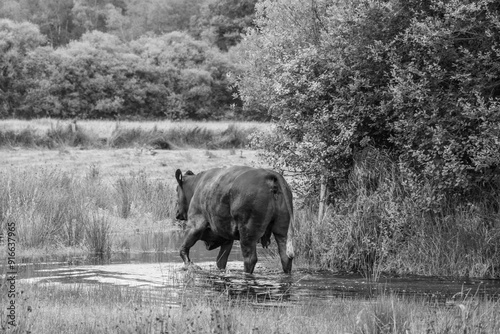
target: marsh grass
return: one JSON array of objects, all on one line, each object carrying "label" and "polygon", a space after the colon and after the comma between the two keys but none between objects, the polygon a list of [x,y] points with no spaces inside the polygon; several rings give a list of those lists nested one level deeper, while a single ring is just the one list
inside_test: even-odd
[{"label": "marsh grass", "polygon": [[132,200],[131,198],[132,194],[131,193],[131,186],[129,181],[125,178],[119,178],[116,185],[117,194],[118,202],[119,200],[118,206],[119,216],[122,218],[126,218],[130,217]]},{"label": "marsh grass", "polygon": [[[100,284],[93,285],[73,284],[62,289],[56,285],[28,285],[18,284],[19,292],[16,301],[17,333],[48,333],[220,333],[356,333],[370,334],[375,333],[497,333],[500,329],[500,303],[494,301],[469,297],[447,307],[440,307],[417,300],[400,298],[391,295],[378,297],[372,300],[346,299],[334,299],[326,302],[295,304],[280,302],[272,304],[260,304],[248,299],[228,299],[225,294],[206,296],[190,292],[189,287],[174,300],[163,290],[138,289]],[[0,308],[0,328],[6,329],[6,308]],[[2,305],[6,305],[6,285],[2,284],[0,298]]]},{"label": "marsh grass", "polygon": [[147,231],[140,234],[139,238],[140,240],[140,247],[143,252],[163,252],[174,247],[175,243],[173,243],[170,236],[172,232],[165,232]]},{"label": "marsh grass", "polygon": [[127,218],[133,213],[137,215],[144,213],[150,214],[154,220],[163,220],[172,218],[175,213],[175,202],[176,198],[175,191],[172,186],[169,186],[162,181],[151,179],[144,171],[137,173],[133,173],[126,177],[121,177],[118,179],[115,187],[117,192],[118,208],[120,217]]},{"label": "marsh grass", "polygon": [[[161,181],[150,179],[144,172],[117,179],[115,186],[101,179],[98,169],[91,167],[84,177],[58,170],[35,169],[18,172],[8,171],[0,172],[0,230],[5,231],[8,223],[13,222],[16,227],[17,239],[19,251],[33,249],[52,249],[74,247],[79,249],[86,248],[90,254],[108,258],[114,244],[113,238],[123,232],[149,225],[153,222],[168,225],[173,213],[175,191],[172,186]],[[147,224],[137,224],[138,221],[146,221]]]},{"label": "marsh grass", "polygon": [[209,123],[175,122],[162,121],[154,122],[125,122],[99,121],[68,121],[45,119],[31,121],[13,120],[0,120],[0,147],[55,148],[64,147],[101,148],[105,147],[112,148],[143,147],[156,149],[194,148],[217,149],[225,149],[244,148],[249,142],[249,135],[256,130],[268,126],[263,123],[253,123],[249,122],[233,123],[215,122]]},{"label": "marsh grass", "polygon": [[86,226],[85,227],[85,244],[88,250],[89,255],[95,258],[103,260],[109,259],[111,255],[112,248],[111,233],[110,234],[111,228],[110,223],[108,219],[105,214],[95,212],[92,213]]},{"label": "marsh grass", "polygon": [[334,205],[328,207],[324,219],[318,223],[316,207],[307,205],[297,211],[297,241],[299,249],[298,253],[315,266],[350,272],[359,272],[376,282],[382,273],[403,274],[436,275],[459,277],[500,277],[500,217],[492,205],[486,205],[483,199],[472,199],[467,203],[452,200],[440,207],[438,212],[428,210],[422,204],[422,199],[433,197],[433,187],[428,186],[420,187],[416,193],[415,188],[408,186],[408,181],[395,163],[387,156],[376,150],[369,150],[359,155],[347,183],[337,188],[341,194]]},{"label": "marsh grass", "polygon": [[76,126],[72,123],[65,124],[58,122],[53,122],[50,127],[42,133],[36,128],[30,125],[19,131],[10,129],[0,130],[0,146],[6,146],[10,147],[19,146],[31,148],[42,147],[52,149],[67,146],[87,148],[94,147],[99,148],[103,146],[103,142],[90,130],[80,126]]}]

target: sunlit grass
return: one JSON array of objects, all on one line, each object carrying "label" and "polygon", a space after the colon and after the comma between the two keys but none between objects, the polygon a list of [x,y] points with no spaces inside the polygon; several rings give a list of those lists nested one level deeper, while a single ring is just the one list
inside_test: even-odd
[{"label": "sunlit grass", "polygon": [[167,149],[184,148],[207,148],[211,149],[230,148],[242,148],[248,144],[250,134],[257,130],[267,128],[270,124],[254,122],[194,122],[186,121],[182,122],[164,121],[128,121],[124,122],[99,120],[80,120],[75,122],[68,120],[41,119],[27,120],[8,119],[0,121],[0,146],[15,147],[19,146],[24,147],[60,148],[65,146],[87,148],[117,148],[141,146],[147,148]]},{"label": "sunlit grass", "polygon": [[[254,128],[263,129],[268,127],[269,123],[242,121],[237,122],[231,121],[208,121],[210,122],[184,121],[158,120],[159,121],[123,121],[101,120],[78,120],[76,123],[90,129],[95,133],[101,137],[109,137],[116,127],[127,129],[132,129],[136,128],[146,130],[151,130],[155,129],[162,130],[169,130],[173,128],[189,128],[202,127],[208,130],[224,130],[230,125],[236,125],[244,129]],[[62,120],[45,118],[31,120],[11,119],[6,119],[0,120],[0,129],[9,130],[20,131],[28,127],[44,132],[58,126],[70,125],[74,120]]]}]

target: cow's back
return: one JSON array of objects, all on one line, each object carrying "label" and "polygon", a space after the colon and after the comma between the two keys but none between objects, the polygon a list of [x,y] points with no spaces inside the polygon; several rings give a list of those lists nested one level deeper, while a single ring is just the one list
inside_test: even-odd
[{"label": "cow's back", "polygon": [[238,221],[246,221],[252,217],[255,221],[254,225],[252,233],[261,233],[261,225],[267,225],[273,217],[276,207],[274,201],[274,196],[276,184],[275,179],[277,174],[268,170],[242,166],[237,166],[228,168],[208,170],[201,175],[191,202],[189,215],[196,214],[202,214],[209,223],[214,232],[229,239],[239,239],[239,230]]},{"label": "cow's back", "polygon": [[269,246],[271,234],[275,238],[284,273],[290,273],[294,256],[293,237],[293,211],[291,190],[282,176],[274,171],[241,166],[222,169],[213,169],[191,176],[185,183],[186,189],[192,190],[188,204],[189,208],[188,215],[189,232],[181,246],[180,254],[185,264],[190,264],[189,250],[196,241],[201,239],[206,242],[209,249],[220,247],[217,263],[218,269],[225,269],[228,257],[234,240],[240,240],[240,247],[242,252],[245,272],[252,273],[257,262],[256,246],[259,241],[263,247]]}]

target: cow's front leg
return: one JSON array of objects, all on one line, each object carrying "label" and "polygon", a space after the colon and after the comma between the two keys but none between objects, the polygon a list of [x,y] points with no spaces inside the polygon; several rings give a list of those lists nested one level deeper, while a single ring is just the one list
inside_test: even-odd
[{"label": "cow's front leg", "polygon": [[217,267],[221,270],[225,270],[227,263],[229,254],[230,254],[233,245],[233,241],[231,240],[220,246],[220,250],[216,261]]},{"label": "cow's front leg", "polygon": [[204,220],[202,216],[196,216],[188,220],[188,226],[191,226],[180,248],[180,255],[186,267],[191,264],[193,264],[189,256],[190,248],[200,239],[203,232],[208,224]]}]

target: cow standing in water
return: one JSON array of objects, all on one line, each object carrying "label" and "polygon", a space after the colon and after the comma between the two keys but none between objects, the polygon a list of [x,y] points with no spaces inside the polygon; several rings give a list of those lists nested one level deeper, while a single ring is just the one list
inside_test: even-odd
[{"label": "cow standing in water", "polygon": [[186,266],[192,263],[189,256],[190,248],[199,240],[203,240],[208,250],[220,247],[216,262],[219,269],[225,269],[234,240],[239,240],[244,260],[244,270],[248,273],[253,273],[257,260],[256,245],[260,241],[263,247],[269,246],[272,233],[277,243],[282,266],[285,273],[291,273],[294,250],[292,241],[293,237],[293,218],[292,195],[290,188],[282,176],[274,171],[243,166],[237,166],[228,168],[215,168],[195,175],[189,171],[184,174],[178,169],[175,175],[177,182],[178,208],[176,218],[180,220],[187,220],[188,233],[180,249],[180,255]]}]

